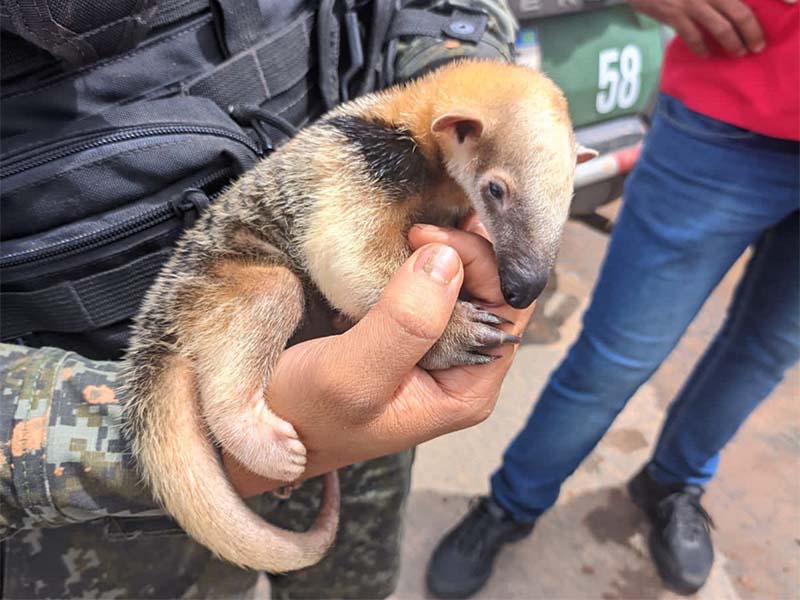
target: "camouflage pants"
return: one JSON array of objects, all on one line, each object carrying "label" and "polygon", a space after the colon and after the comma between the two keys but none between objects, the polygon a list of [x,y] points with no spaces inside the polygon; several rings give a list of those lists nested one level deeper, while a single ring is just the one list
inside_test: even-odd
[{"label": "camouflage pants", "polygon": [[[6,598],[83,597],[133,598],[175,598],[179,597],[238,598],[252,597],[258,573],[239,569],[211,557],[210,552],[178,531],[164,528],[165,519],[130,518],[108,518],[83,524],[24,531],[4,542],[3,591]],[[342,508],[340,528],[335,545],[319,564],[303,570],[271,578],[272,597],[277,598],[381,598],[389,595],[395,587],[399,567],[403,512],[408,493],[413,452],[409,451],[354,465],[340,471],[342,490]],[[284,527],[300,530],[310,527],[319,506],[321,480],[314,480],[303,485],[286,501],[267,495],[254,499],[253,507],[271,521]]]}]

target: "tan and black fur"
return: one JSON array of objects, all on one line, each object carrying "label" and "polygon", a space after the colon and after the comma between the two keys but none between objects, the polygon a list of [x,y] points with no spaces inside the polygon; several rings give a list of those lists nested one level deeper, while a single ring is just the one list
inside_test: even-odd
[{"label": "tan and black fur", "polygon": [[[265,400],[270,373],[286,344],[303,320],[308,291],[320,292],[332,307],[356,321],[374,305],[386,283],[410,253],[406,233],[416,221],[450,226],[474,209],[494,239],[504,296],[512,306],[527,306],[541,291],[554,260],[571,196],[575,161],[585,155],[575,145],[563,95],[546,77],[525,68],[491,62],[461,62],[443,68],[412,83],[344,104],[305,130],[241,178],[221,196],[185,236],[145,299],[126,361],[125,418],[134,453],[153,492],[190,535],[226,559],[243,566],[280,573],[318,562],[334,538],[338,515],[338,486],[335,475],[328,475],[322,509],[314,527],[302,535],[273,527],[249,510],[225,478],[215,441],[256,474],[291,483],[302,476],[306,462],[305,449],[292,426],[270,411]],[[515,339],[499,330],[500,318],[460,300],[445,333],[420,364],[430,369],[491,361],[486,350]]]}]

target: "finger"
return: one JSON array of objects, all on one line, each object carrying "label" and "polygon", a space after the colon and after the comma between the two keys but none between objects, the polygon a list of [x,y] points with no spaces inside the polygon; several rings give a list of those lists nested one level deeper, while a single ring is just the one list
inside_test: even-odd
[{"label": "finger", "polygon": [[[477,300],[499,316],[512,322],[512,326],[505,330],[516,335],[522,335],[536,303],[523,310],[518,310],[507,305],[501,291],[498,269],[493,247],[479,235],[458,230],[427,225],[412,227],[409,233],[409,240],[413,248],[420,244],[433,242],[444,243],[458,251],[464,265],[464,287],[472,298]],[[508,350],[500,350],[500,355]]]},{"label": "finger", "polygon": [[485,226],[474,211],[470,211],[470,213],[459,222],[458,229],[477,234],[486,239],[490,242],[494,242],[491,236]]},{"label": "finger", "polygon": [[689,49],[695,54],[701,57],[705,57],[709,56],[708,48],[704,40],[703,35],[699,28],[688,18],[682,18],[675,21],[675,28],[676,32],[683,40]]},{"label": "finger", "polygon": [[448,323],[463,280],[463,268],[457,252],[450,247],[440,244],[428,244],[417,250],[401,267],[385,288],[375,306],[350,330],[330,341],[330,346],[321,358],[322,363],[319,367],[327,376],[331,386],[347,390],[347,396],[357,395],[364,403],[389,398],[402,379],[419,361],[441,335]]},{"label": "finger", "polygon": [[697,3],[693,5],[692,15],[695,21],[713,36],[726,52],[738,56],[746,54],[747,50],[744,44],[732,22],[725,16],[709,5],[704,3]]},{"label": "finger", "polygon": [[439,243],[448,245],[457,251],[461,259],[464,269],[464,287],[471,296],[487,306],[501,305],[505,303],[501,292],[497,261],[493,248],[490,242],[479,234],[460,230],[426,225],[415,225],[409,232],[409,242],[412,248],[417,248],[428,243]]},{"label": "finger", "polygon": [[714,0],[714,4],[718,11],[724,15],[733,25],[749,50],[753,52],[759,52],[763,50],[765,46],[765,39],[763,31],[757,18],[750,8],[744,3],[739,0]]},{"label": "finger", "polygon": [[511,366],[517,345],[502,348],[499,359],[484,365],[460,367],[437,371],[410,374],[398,390],[390,411],[383,413],[374,423],[375,427],[393,431],[393,437],[410,440],[416,445],[431,438],[478,424],[489,416],[496,405],[504,378]]}]

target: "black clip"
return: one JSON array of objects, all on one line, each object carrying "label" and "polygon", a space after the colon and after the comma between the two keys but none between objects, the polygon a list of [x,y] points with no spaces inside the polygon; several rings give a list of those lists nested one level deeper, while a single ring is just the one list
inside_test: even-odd
[{"label": "black clip", "polygon": [[184,228],[188,228],[194,225],[202,212],[210,205],[210,201],[206,193],[199,189],[195,188],[190,188],[183,191],[181,195],[172,202],[172,208],[175,216],[183,220]]}]

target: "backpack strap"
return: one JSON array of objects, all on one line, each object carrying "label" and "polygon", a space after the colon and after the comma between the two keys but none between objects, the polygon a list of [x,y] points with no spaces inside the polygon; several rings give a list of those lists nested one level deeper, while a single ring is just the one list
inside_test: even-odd
[{"label": "backpack strap", "polygon": [[339,59],[341,47],[340,39],[341,31],[339,21],[334,12],[336,0],[321,0],[318,12],[317,25],[317,40],[320,70],[319,77],[320,90],[327,110],[333,108],[339,101],[340,94],[339,87]]},{"label": "backpack strap", "polygon": [[369,37],[366,43],[366,55],[364,65],[364,71],[356,95],[362,95],[373,91],[378,85],[382,76],[383,48],[385,44],[389,39],[387,35],[395,13],[396,8],[393,0],[375,0],[372,4],[372,19],[368,29]]},{"label": "backpack strap", "polygon": [[55,2],[51,0],[16,0],[12,2],[3,2],[3,28],[16,34],[29,42],[73,67],[89,64],[105,57],[129,50],[138,44],[150,29],[150,19],[157,13],[157,0],[138,0],[129,3],[115,2]]},{"label": "backpack strap", "polygon": [[489,20],[489,16],[479,11],[469,12],[461,8],[455,10],[449,15],[443,15],[420,9],[402,9],[395,14],[387,38],[394,39],[403,36],[418,36],[439,37],[443,35],[449,38],[475,43],[480,42],[487,29]]},{"label": "backpack strap", "polygon": [[39,290],[27,292],[3,292],[0,296],[0,331],[4,340],[11,339],[32,331],[43,331],[70,333],[89,331],[127,319],[136,314],[142,298],[162,266],[172,254],[172,249],[168,248],[142,257],[119,267],[77,280],[64,282]]},{"label": "backpack strap", "polygon": [[255,45],[263,35],[265,18],[257,0],[212,0],[211,5],[217,25],[220,44],[226,56],[233,56]]}]

